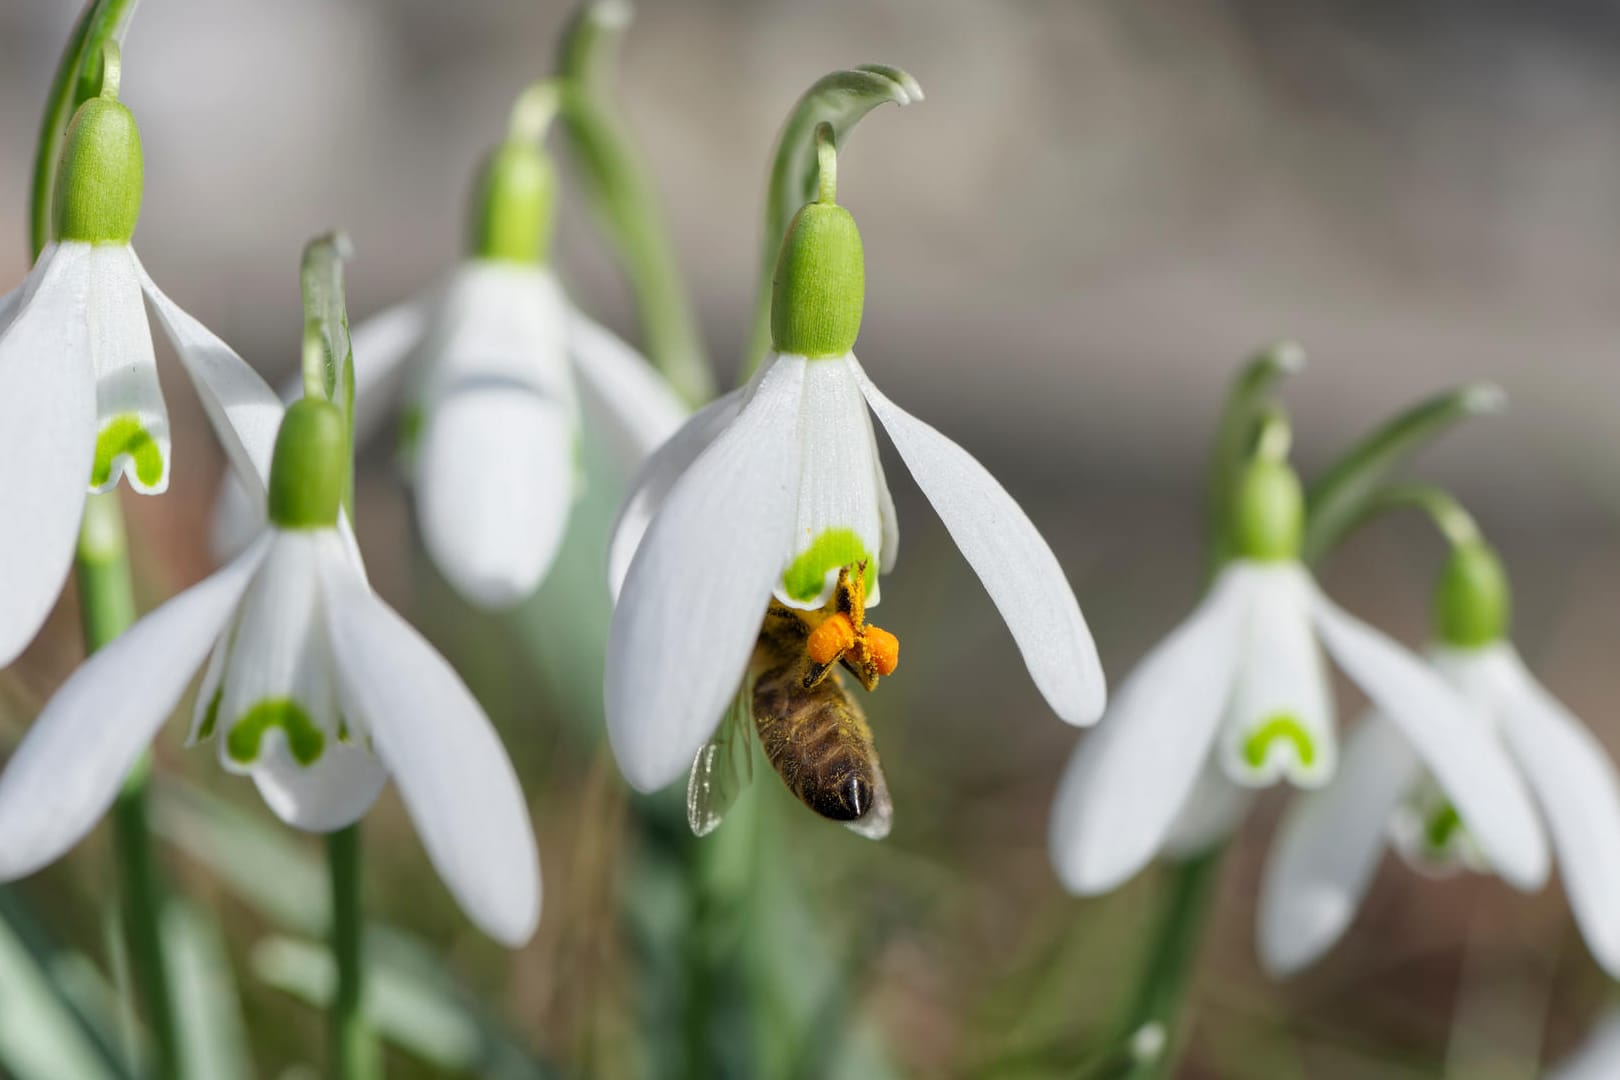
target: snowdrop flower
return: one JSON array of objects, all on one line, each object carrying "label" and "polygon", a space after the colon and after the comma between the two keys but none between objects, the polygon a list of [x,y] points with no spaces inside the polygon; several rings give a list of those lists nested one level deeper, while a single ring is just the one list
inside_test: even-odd
[{"label": "snowdrop flower", "polygon": [[1299,480],[1286,462],[1286,436],[1272,432],[1247,467],[1236,494],[1232,560],[1222,569],[1195,612],[1149,653],[1122,686],[1097,732],[1082,742],[1063,775],[1050,817],[1050,855],[1065,886],[1081,895],[1107,892],[1132,876],[1159,852],[1188,855],[1232,831],[1255,791],[1284,780],[1303,788],[1320,788],[1332,779],[1338,766],[1333,702],[1324,649],[1389,719],[1419,758],[1443,780],[1464,823],[1503,874],[1516,882],[1532,883],[1545,873],[1546,851],[1527,796],[1508,761],[1465,701],[1415,657],[1326,598],[1298,558],[1304,515]]},{"label": "snowdrop flower", "polygon": [[[428,553],[441,573],[468,601],[490,610],[514,606],[537,589],[558,552],[579,487],[576,463],[583,404],[630,472],[685,419],[687,409],[637,352],[570,304],[548,262],[555,182],[553,169],[539,142],[555,107],[553,89],[541,83],[518,101],[509,138],[488,158],[475,194],[470,254],[440,285],[361,324],[354,332],[356,441],[365,440],[403,399],[407,467],[413,476],[417,521]],[[235,551],[256,526],[250,500],[226,491],[216,532],[216,547]]]},{"label": "snowdrop flower", "polygon": [[0,497],[0,665],[8,664],[28,645],[54,604],[70,565],[87,491],[111,490],[123,476],[138,493],[155,494],[167,489],[170,464],[170,435],[142,295],[170,337],[228,454],[244,474],[262,473],[269,461],[249,462],[244,445],[258,441],[268,450],[282,408],[271,389],[232,350],[167,297],[148,276],[131,244],[142,200],[142,155],[138,130],[131,112],[118,101],[119,69],[115,47],[107,55],[101,94],[81,104],[68,129],[54,193],[55,235],[19,288],[0,299],[0,457],[6,464]]},{"label": "snowdrop flower", "polygon": [[836,586],[840,569],[866,564],[866,603],[878,604],[880,575],[893,569],[898,535],[893,504],[880,464],[869,410],[877,415],[904,461],[1001,612],[1037,685],[1054,711],[1071,724],[1090,724],[1100,715],[1106,689],[1089,631],[1058,561],[1022,509],[970,453],[898,407],[874,385],[852,353],[865,297],[861,239],[851,215],[836,203],[831,142],[823,142],[820,199],[801,208],[786,233],[775,274],[771,314],[773,351],[749,385],[703,408],[645,464],[615,529],[609,574],[620,589],[610,631],[604,698],[611,742],[623,774],[644,792],[664,786],[687,770],[739,689],[771,598],[800,611],[820,608]]},{"label": "snowdrop flower", "polygon": [[391,774],[432,861],[466,912],[492,937],[515,948],[531,937],[539,912],[539,871],[532,830],[513,768],[482,709],[443,657],[369,589],[355,551],[339,530],[342,478],[331,464],[343,451],[342,420],[333,404],[307,399],[290,406],[276,442],[268,495],[268,525],[246,550],[216,574],[165,603],[86,661],[47,705],[0,777],[0,880],[19,878],[55,860],[83,836],[111,804],[127,772],[207,660],[191,734],[192,742],[214,739],[226,770],[251,776],[273,813],[295,827],[326,833],[362,817]]},{"label": "snowdrop flower", "polygon": [[[1594,956],[1610,974],[1620,978],[1620,786],[1614,766],[1592,734],[1535,680],[1508,639],[1509,585],[1495,552],[1476,537],[1454,547],[1437,591],[1432,665],[1472,704],[1482,734],[1503,746],[1538,804],[1577,921]],[[1263,886],[1260,924],[1262,952],[1272,970],[1284,974],[1303,968],[1333,945],[1349,925],[1388,844],[1424,874],[1497,870],[1521,889],[1539,888],[1546,874],[1519,875],[1502,863],[1465,811],[1469,792],[1454,772],[1437,769],[1410,740],[1404,727],[1375,711],[1348,740],[1343,766],[1333,784],[1296,804],[1285,822]]]}]

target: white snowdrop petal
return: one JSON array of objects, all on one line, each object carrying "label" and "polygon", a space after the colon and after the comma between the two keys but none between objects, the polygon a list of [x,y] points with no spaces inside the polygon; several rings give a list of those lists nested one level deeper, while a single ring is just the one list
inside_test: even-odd
[{"label": "white snowdrop petal", "polygon": [[1496,669],[1501,695],[1497,718],[1504,738],[1544,812],[1570,904],[1592,954],[1612,977],[1620,978],[1620,783],[1613,763],[1591,732],[1539,684],[1510,646],[1501,646],[1488,661]]},{"label": "white snowdrop petal", "polygon": [[1498,873],[1521,888],[1536,888],[1546,877],[1550,866],[1546,842],[1528,792],[1491,730],[1488,722],[1434,671],[1392,640],[1340,609],[1314,588],[1313,615],[1323,642],[1333,658],[1374,704],[1404,735],[1455,806],[1458,814]]},{"label": "white snowdrop petal", "polygon": [[797,494],[799,402],[805,367],[803,359],[785,358],[772,362],[745,408],[679,478],[648,529],[632,561],[611,623],[604,683],[605,707],[610,740],[623,775],[637,790],[653,791],[683,775],[731,702],[751,656],[790,537]]},{"label": "white snowdrop petal", "polygon": [[307,766],[294,758],[285,742],[278,740],[268,745],[250,774],[265,803],[280,820],[296,828],[326,834],[357,822],[377,800],[389,776],[381,760],[364,745],[328,740],[319,761]]},{"label": "white snowdrop petal", "polygon": [[1160,850],[1208,759],[1236,672],[1242,630],[1250,600],[1250,580],[1239,566],[1223,571],[1198,609],[1149,652],[1122,684],[1104,720],[1080,744],[1066,768],[1053,805],[1049,834],[1051,859],[1065,885],[1074,893],[1095,894],[1110,891],[1134,875]]},{"label": "white snowdrop petal", "polygon": [[95,370],[98,414],[96,451],[90,482],[92,490],[108,491],[125,475],[134,490],[151,495],[167,490],[171,447],[167,413],[158,377],[150,330],[142,300],[141,282],[132,249],[125,245],[95,245],[90,248],[88,263],[90,282],[90,351]]},{"label": "white snowdrop petal", "polygon": [[887,481],[875,433],[868,418],[867,429],[871,450],[871,458],[875,472],[875,483],[878,496],[882,538],[879,567],[883,574],[891,573],[897,561],[899,538],[899,524],[892,493]]},{"label": "white snowdrop petal", "polygon": [[263,502],[275,440],[284,410],[282,403],[263,378],[218,337],[167,297],[150,277],[132,250],[130,255],[146,297],[187,372],[238,481],[252,493],[252,502]]},{"label": "white snowdrop petal", "polygon": [[374,748],[392,775],[431,861],[460,905],[480,928],[503,944],[516,948],[532,937],[540,912],[540,869],[528,813],[514,770],[498,737],[474,697],[447,662],[422,637],[362,583],[347,560],[334,554],[321,562],[327,614],[344,713],[370,732]]},{"label": "white snowdrop petal", "polygon": [[690,411],[663,378],[635,349],[570,304],[567,308],[569,349],[584,401],[593,419],[605,428],[617,452],[625,475],[633,474],[653,451],[665,443],[684,424]]},{"label": "white snowdrop petal", "polygon": [[338,730],[338,710],[322,625],[318,566],[324,531],[271,529],[264,564],[242,601],[231,651],[221,682],[214,734],[222,767],[246,775],[277,745],[289,746],[307,766],[317,764]]},{"label": "white snowdrop petal", "polygon": [[862,561],[868,562],[867,606],[875,606],[880,600],[880,566],[883,543],[882,515],[878,487],[879,469],[870,417],[851,363],[841,358],[806,361],[801,400],[799,490],[795,529],[774,594],[784,605],[809,610],[821,609],[831,596],[841,568]]},{"label": "white snowdrop petal", "polygon": [[443,304],[434,313],[420,346],[416,399],[426,408],[442,393],[458,393],[474,385],[525,387],[572,410],[578,409],[568,360],[566,301],[549,269],[475,259],[458,267],[446,287]]},{"label": "white snowdrop petal", "polygon": [[882,395],[852,357],[848,360],[866,397],[916,481],[989,594],[1006,623],[1038,688],[1056,713],[1069,724],[1091,724],[1103,713],[1107,688],[1096,649],[1073,592],[1054,554],[1019,505],[968,452]]},{"label": "white snowdrop petal", "polygon": [[1345,741],[1342,764],[1326,787],[1297,795],[1286,814],[1267,861],[1259,901],[1258,946],[1263,965],[1273,976],[1286,976],[1304,968],[1330,949],[1347,929],[1373,879],[1386,845],[1385,836],[1395,805],[1422,774],[1422,766],[1399,730],[1374,712]]},{"label": "white snowdrop petal", "polygon": [[1201,771],[1193,789],[1180,809],[1161,848],[1162,855],[1171,858],[1188,858],[1203,854],[1234,832],[1252,806],[1256,794],[1254,790],[1233,783],[1211,757]]},{"label": "white snowdrop petal", "polygon": [[1296,563],[1243,563],[1253,582],[1254,598],[1243,657],[1220,742],[1220,758],[1232,781],[1250,787],[1264,787],[1284,778],[1301,787],[1318,787],[1333,775],[1337,760],[1334,710],[1327,670],[1311,623],[1312,586],[1304,570]]},{"label": "white snowdrop petal", "polygon": [[192,719],[187,738],[187,745],[192,746],[213,736],[217,725],[218,711],[222,696],[222,683],[235,633],[234,619],[222,631],[212,649],[194,702]]},{"label": "white snowdrop petal", "polygon": [[575,455],[577,432],[572,411],[523,387],[474,385],[437,398],[426,417],[415,460],[416,514],[427,550],[448,581],[468,600],[489,610],[510,607],[532,594],[553,562],[564,535],[576,490]]},{"label": "white snowdrop petal", "polygon": [[114,799],[131,765],[174,709],[195,672],[226,625],[266,553],[261,542],[209,578],[165,603],[86,660],[66,681],[37,718],[0,777],[0,879],[9,880],[32,873],[62,855],[89,831]]},{"label": "white snowdrop petal", "polygon": [[0,338],[0,432],[0,504],[5,508],[0,520],[0,666],[9,665],[30,642],[53,607],[71,564],[93,457],[95,437],[95,383],[89,353],[87,245],[71,244],[47,249],[23,286],[26,297]]},{"label": "white snowdrop petal", "polygon": [[737,416],[745,400],[745,388],[739,388],[722,396],[696,412],[660,447],[642,465],[629,485],[630,493],[618,513],[609,548],[608,575],[611,594],[616,601],[637,548],[648,526],[675,484],[696,459]]}]

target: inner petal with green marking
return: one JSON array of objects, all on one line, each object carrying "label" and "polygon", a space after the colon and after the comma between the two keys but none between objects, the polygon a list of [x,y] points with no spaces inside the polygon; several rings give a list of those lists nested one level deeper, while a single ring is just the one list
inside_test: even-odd
[{"label": "inner petal with green marking", "polygon": [[784,572],[782,580],[783,589],[790,598],[807,603],[815,600],[826,589],[830,574],[835,578],[839,569],[866,561],[864,584],[869,595],[873,592],[877,577],[877,561],[854,530],[847,528],[830,528],[821,532],[804,551],[791,562]]},{"label": "inner petal with green marking", "polygon": [[1267,717],[1248,733],[1242,744],[1242,756],[1245,764],[1258,772],[1279,752],[1288,754],[1303,768],[1308,769],[1317,761],[1317,748],[1310,733],[1296,716],[1288,713],[1276,713]]},{"label": "inner petal with green marking", "polygon": [[92,487],[103,488],[113,479],[113,467],[120,457],[126,457],[133,463],[135,477],[143,487],[154,487],[161,481],[164,474],[164,462],[161,448],[136,413],[124,413],[113,417],[103,425],[97,439],[90,483]]},{"label": "inner petal with green marking", "polygon": [[274,698],[261,701],[246,712],[230,729],[226,737],[226,751],[233,760],[243,765],[251,765],[259,758],[265,736],[273,728],[281,729],[292,757],[301,765],[308,766],[318,761],[324,750],[325,734],[301,705],[289,698]]}]

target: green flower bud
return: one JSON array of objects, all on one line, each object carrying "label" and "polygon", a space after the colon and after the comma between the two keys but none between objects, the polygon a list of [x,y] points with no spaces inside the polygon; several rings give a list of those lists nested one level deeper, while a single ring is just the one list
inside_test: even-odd
[{"label": "green flower bud", "polygon": [[1511,617],[1511,591],[1505,571],[1496,553],[1483,540],[1474,540],[1453,546],[1435,591],[1433,609],[1435,631],[1442,644],[1461,648],[1478,648],[1506,637]]},{"label": "green flower bud", "polygon": [[86,100],[77,110],[68,128],[56,180],[54,203],[57,238],[99,244],[128,244],[134,233],[143,197],[143,157],[138,127],[131,112],[112,97],[97,97]]},{"label": "green flower bud", "polygon": [[1232,520],[1232,547],[1235,557],[1260,561],[1297,560],[1301,548],[1304,522],[1304,500],[1298,476],[1287,462],[1268,458],[1258,458],[1248,463],[1239,479],[1234,496],[1235,502]]},{"label": "green flower bud", "polygon": [[860,235],[852,216],[844,208],[830,202],[813,202],[802,207],[789,225],[775,269],[771,305],[771,331],[776,352],[812,357],[837,357],[850,353],[856,340],[864,307],[864,257]]},{"label": "green flower bud", "polygon": [[475,257],[534,265],[544,264],[548,256],[553,227],[556,181],[554,168],[544,150],[533,142],[513,138],[501,144],[486,159],[475,188],[470,227],[470,247]]},{"label": "green flower bud", "polygon": [[305,397],[293,403],[287,409],[276,439],[268,493],[268,516],[273,525],[286,529],[333,528],[337,523],[345,479],[344,456],[346,452],[343,417],[337,407],[327,400]]}]

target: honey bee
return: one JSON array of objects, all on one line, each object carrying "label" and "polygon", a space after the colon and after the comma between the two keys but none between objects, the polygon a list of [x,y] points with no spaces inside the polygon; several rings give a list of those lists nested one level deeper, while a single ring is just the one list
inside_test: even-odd
[{"label": "honey bee", "polygon": [[864,621],[865,563],[842,568],[830,603],[819,611],[801,612],[772,600],[763,623],[748,674],[734,706],[714,738],[698,752],[689,779],[687,798],[689,824],[700,837],[713,830],[752,775],[752,727],[762,751],[790,791],[813,811],[870,838],[881,839],[890,831],[893,809],[868,721],[837,669],[841,665],[869,691],[896,667],[898,644],[894,636]]}]

